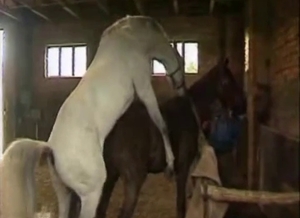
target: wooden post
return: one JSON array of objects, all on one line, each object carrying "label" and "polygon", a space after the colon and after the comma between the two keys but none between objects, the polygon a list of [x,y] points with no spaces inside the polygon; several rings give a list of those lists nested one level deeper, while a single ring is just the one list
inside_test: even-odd
[{"label": "wooden post", "polygon": [[255,44],[254,21],[254,0],[248,0],[248,5],[246,13],[247,13],[248,24],[249,34],[249,69],[247,72],[247,106],[248,128],[248,168],[247,172],[248,184],[248,189],[252,189],[254,185],[254,166],[256,154],[255,156],[256,131],[255,128],[256,128],[256,124],[254,99],[256,78],[255,71]]},{"label": "wooden post", "polygon": [[218,17],[218,21],[219,39],[219,52],[220,52],[219,56],[220,60],[226,58],[227,48],[226,49],[227,41],[227,24],[226,15],[222,14],[219,14]]}]

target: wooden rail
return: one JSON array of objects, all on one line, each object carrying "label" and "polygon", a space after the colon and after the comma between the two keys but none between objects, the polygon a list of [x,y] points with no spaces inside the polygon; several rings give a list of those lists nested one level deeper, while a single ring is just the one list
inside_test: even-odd
[{"label": "wooden rail", "polygon": [[242,190],[225,188],[213,185],[209,185],[203,184],[201,187],[201,193],[205,196],[215,201],[230,202],[252,203],[259,204],[275,204],[279,205],[292,204],[296,203],[300,201],[300,192],[280,193],[262,191]]}]

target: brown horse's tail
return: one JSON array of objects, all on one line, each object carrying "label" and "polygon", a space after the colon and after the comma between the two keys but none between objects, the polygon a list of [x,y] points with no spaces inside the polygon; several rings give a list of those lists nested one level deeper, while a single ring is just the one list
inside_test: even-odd
[{"label": "brown horse's tail", "polygon": [[52,149],[48,146],[46,142],[28,139],[18,139],[10,144],[10,145],[6,150],[0,165],[0,218],[23,218],[34,217],[35,207],[35,199],[36,195],[35,190],[35,179],[34,172],[41,155],[52,155]]}]

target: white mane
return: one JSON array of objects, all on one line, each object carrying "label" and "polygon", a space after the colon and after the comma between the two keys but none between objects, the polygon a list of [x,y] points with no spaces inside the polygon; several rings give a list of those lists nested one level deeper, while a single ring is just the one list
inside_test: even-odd
[{"label": "white mane", "polygon": [[127,15],[127,16],[123,18],[118,20],[109,27],[103,31],[102,38],[110,35],[114,33],[118,33],[118,32],[123,30],[127,28],[135,29],[139,29],[139,30],[144,27],[147,27],[156,30],[156,31],[162,33],[167,39],[168,37],[168,36],[161,25],[150,17],[146,16],[137,15],[133,16]]}]

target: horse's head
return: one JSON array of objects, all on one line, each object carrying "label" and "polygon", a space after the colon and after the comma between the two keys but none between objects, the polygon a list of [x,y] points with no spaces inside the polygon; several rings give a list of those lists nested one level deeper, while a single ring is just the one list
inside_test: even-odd
[{"label": "horse's head", "polygon": [[167,34],[162,26],[158,21],[153,18],[146,16],[126,16],[113,24],[113,25],[106,29],[102,36],[103,37],[110,34],[110,36],[114,33],[118,35],[125,45],[129,47],[133,52],[133,49],[136,50],[135,54],[144,57],[144,55],[151,60],[156,60],[162,63],[166,69],[166,75],[170,83],[180,96],[184,96],[186,93],[186,89],[184,67],[184,61],[176,49],[171,46],[169,42],[169,38]]},{"label": "horse's head", "polygon": [[228,67],[228,60],[226,57],[226,59],[219,61],[219,62],[215,68],[216,80],[216,89],[218,98],[224,106],[232,111],[234,115],[242,115],[246,113],[246,107],[247,107],[246,103],[246,98],[243,89],[239,86],[234,77],[232,73]]}]

